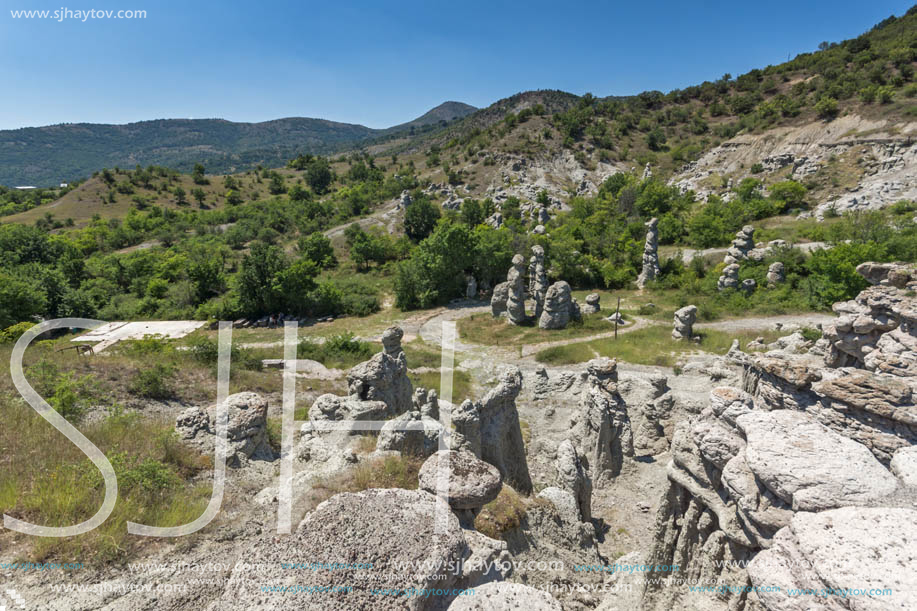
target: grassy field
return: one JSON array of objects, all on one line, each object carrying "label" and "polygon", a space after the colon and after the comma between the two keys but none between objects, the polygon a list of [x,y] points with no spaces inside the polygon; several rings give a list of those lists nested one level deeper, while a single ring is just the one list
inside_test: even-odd
[{"label": "grassy field", "polygon": [[490,313],[479,313],[459,320],[457,325],[460,338],[465,341],[483,345],[524,345],[589,336],[614,330],[614,325],[602,319],[614,312],[603,308],[601,312],[583,317],[582,323],[573,322],[564,329],[552,330],[543,330],[533,323],[525,325],[514,325],[502,318],[495,319]]},{"label": "grassy field", "polygon": [[720,354],[727,352],[733,339],[739,339],[741,347],[758,337],[764,337],[766,342],[772,341],[782,334],[776,331],[753,331],[727,332],[716,330],[706,330],[698,333],[701,339],[699,343],[672,340],[671,335],[671,326],[656,325],[622,334],[616,340],[608,338],[570,344],[548,348],[537,353],[535,359],[545,364],[558,365],[581,363],[600,356],[615,358],[621,361],[636,364],[671,367],[675,365],[679,358],[687,354],[701,352]]}]

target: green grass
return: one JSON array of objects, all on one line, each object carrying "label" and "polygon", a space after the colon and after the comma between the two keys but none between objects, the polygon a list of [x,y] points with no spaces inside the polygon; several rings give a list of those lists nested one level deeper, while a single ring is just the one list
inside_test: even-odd
[{"label": "green grass", "polygon": [[[452,402],[456,404],[461,403],[463,400],[472,398],[472,381],[471,376],[466,370],[453,369],[453,385]],[[440,383],[442,374],[438,371],[431,371],[422,373],[410,373],[409,377],[412,383],[415,388],[420,386],[430,389],[436,390],[439,396],[442,396]]]},{"label": "green grass", "polygon": [[614,325],[602,319],[613,313],[613,310],[603,309],[600,313],[584,316],[582,322],[571,322],[565,329],[549,330],[540,329],[537,324],[513,325],[503,318],[494,318],[488,313],[479,313],[459,320],[457,326],[461,340],[483,345],[526,345],[593,335],[614,330]]},{"label": "green grass", "polygon": [[[84,434],[103,451],[112,463],[119,480],[118,501],[110,517],[97,529],[79,536],[62,538],[29,538],[26,555],[32,562],[52,558],[95,565],[124,560],[134,555],[151,540],[126,534],[126,522],[131,521],[158,526],[174,526],[190,522],[201,514],[210,495],[210,487],[191,484],[190,478],[199,471],[211,467],[210,459],[188,449],[175,439],[171,422],[143,419],[138,414],[115,414],[82,428]],[[31,523],[50,526],[65,526],[80,523],[96,513],[104,496],[102,476],[90,461],[58,432],[19,400],[4,393],[0,401],[0,511]]]},{"label": "green grass", "polygon": [[733,339],[739,339],[742,348],[750,341],[760,336],[764,337],[766,342],[772,341],[783,334],[772,330],[761,330],[730,332],[715,330],[696,330],[696,334],[701,337],[700,343],[672,340],[671,335],[672,326],[656,325],[621,334],[617,340],[609,338],[570,344],[548,348],[539,352],[535,356],[536,360],[545,364],[558,365],[581,363],[600,356],[615,358],[621,361],[636,364],[672,367],[681,356],[695,352],[705,352],[724,355],[729,348]]}]

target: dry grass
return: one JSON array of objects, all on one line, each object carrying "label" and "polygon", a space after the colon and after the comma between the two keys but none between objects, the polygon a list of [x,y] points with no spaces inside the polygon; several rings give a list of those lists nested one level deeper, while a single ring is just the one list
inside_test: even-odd
[{"label": "dry grass", "polygon": [[[397,488],[413,490],[418,488],[418,473],[425,459],[411,456],[399,455],[386,457],[363,462],[353,468],[326,478],[319,478],[313,481],[306,498],[306,511],[310,511],[320,503],[337,494],[358,492],[373,488]],[[366,442],[360,440],[358,448]]]},{"label": "dry grass", "polygon": [[504,483],[497,498],[483,507],[481,511],[475,519],[474,525],[477,530],[483,534],[494,539],[500,539],[504,533],[520,525],[526,513],[527,504],[525,499],[509,486]]}]

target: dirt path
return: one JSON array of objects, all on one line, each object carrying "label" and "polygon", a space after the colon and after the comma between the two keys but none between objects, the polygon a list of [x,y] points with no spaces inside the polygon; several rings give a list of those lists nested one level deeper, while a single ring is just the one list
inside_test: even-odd
[{"label": "dirt path", "polygon": [[779,315],[775,316],[739,318],[713,322],[695,324],[693,329],[710,329],[731,332],[774,328],[777,323],[784,325],[795,324],[804,327],[808,326],[813,327],[818,324],[829,324],[835,319],[834,315],[823,313],[809,313],[805,314]]}]

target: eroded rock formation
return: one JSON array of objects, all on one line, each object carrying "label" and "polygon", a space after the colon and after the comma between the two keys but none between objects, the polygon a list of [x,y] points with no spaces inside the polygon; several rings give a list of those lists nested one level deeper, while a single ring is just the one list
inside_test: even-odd
[{"label": "eroded rock formation", "polygon": [[647,282],[653,281],[657,277],[660,272],[658,253],[658,231],[657,226],[658,222],[658,218],[653,218],[646,222],[647,232],[642,263],[642,270],[637,280],[637,286],[642,289]]},{"label": "eroded rock formation", "polygon": [[766,277],[769,287],[773,287],[784,282],[785,280],[785,268],[783,262],[775,262],[770,265]]},{"label": "eroded rock formation", "polygon": [[[228,466],[241,466],[250,459],[259,460],[273,460],[274,456],[268,441],[266,416],[268,404],[260,395],[252,392],[243,392],[228,396],[224,404],[228,412],[227,429],[227,439],[228,443],[227,462]],[[216,415],[216,405],[209,408],[192,407],[183,411],[176,419],[176,432],[184,442],[195,447],[204,454],[214,456],[217,426]]]},{"label": "eroded rock formation", "polygon": [[524,258],[517,254],[512,258],[512,266],[507,275],[507,294],[506,309],[508,320],[513,324],[522,324],[526,319],[525,305]]},{"label": "eroded rock formation", "polygon": [[721,275],[718,279],[717,285],[717,289],[721,291],[728,289],[734,289],[738,288],[739,284],[738,274],[739,270],[739,265],[735,263],[730,263],[724,268]]},{"label": "eroded rock formation", "polygon": [[544,309],[538,320],[538,324],[541,329],[561,329],[566,327],[570,321],[581,316],[578,304],[573,300],[570,285],[564,281],[560,281],[551,285],[546,292],[544,302]]},{"label": "eroded rock formation", "polygon": [[688,305],[678,310],[674,313],[673,330],[671,335],[673,339],[678,340],[686,339],[690,340],[693,336],[693,325],[696,320],[698,308],[693,305]]},{"label": "eroded rock formation", "polygon": [[746,225],[737,233],[728,250],[724,258],[724,262],[728,265],[737,263],[748,258],[750,252],[755,248],[754,237],[754,226]]},{"label": "eroded rock formation", "polygon": [[625,457],[634,456],[633,434],[627,408],[617,389],[617,365],[614,360],[602,357],[589,361],[586,366],[587,373],[586,386],[583,392],[579,411],[570,423],[571,437],[578,454],[595,485],[608,481],[620,473]]}]

